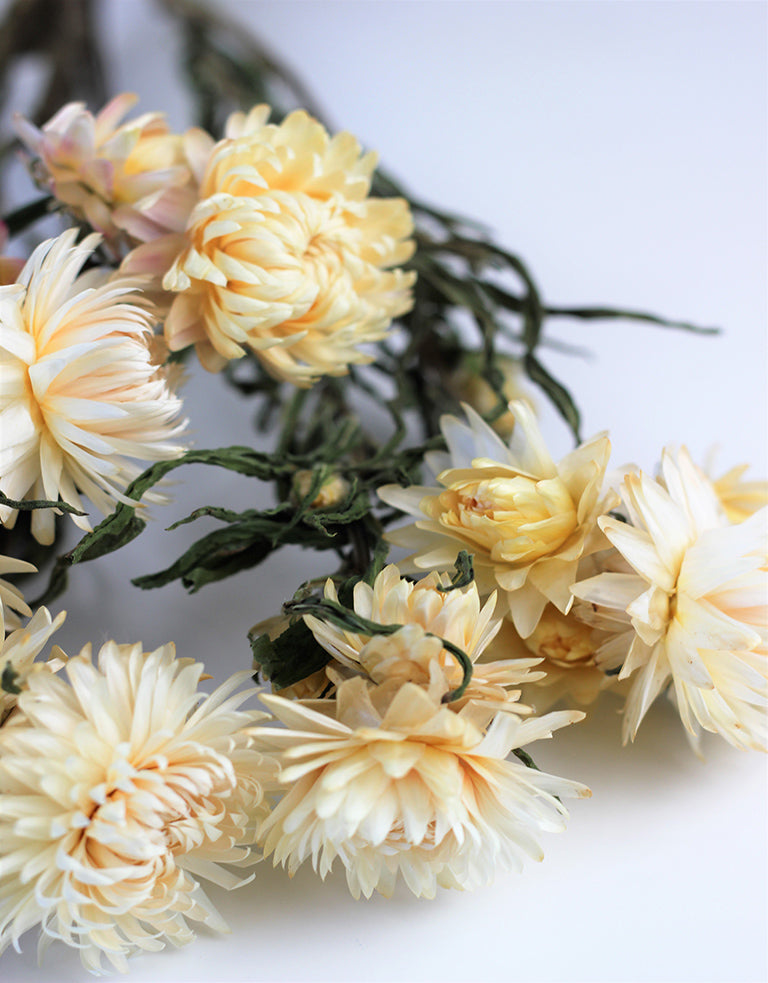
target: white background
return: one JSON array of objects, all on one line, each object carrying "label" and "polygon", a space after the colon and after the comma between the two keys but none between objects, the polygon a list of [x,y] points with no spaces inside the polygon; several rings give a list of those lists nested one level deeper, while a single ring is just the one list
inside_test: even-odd
[{"label": "white background", "polygon": [[[725,328],[717,340],[618,322],[588,325],[564,321],[550,328],[559,338],[592,349],[590,361],[546,353],[547,365],[569,384],[584,415],[584,435],[610,429],[616,465],[631,460],[652,471],[665,443],[686,443],[699,461],[717,443],[720,469],[751,461],[756,478],[766,474],[766,5],[762,3],[253,2],[230,2],[218,5],[254,28],[311,84],[334,124],[357,134],[415,194],[493,225],[501,242],[527,258],[550,304],[605,304],[635,307]],[[193,947],[137,958],[130,974],[135,981],[292,980],[757,981],[766,979],[766,757],[708,740],[704,764],[690,753],[680,726],[666,706],[653,707],[633,747],[621,749],[616,704],[609,705],[535,754],[544,768],[589,783],[594,798],[574,805],[567,833],[545,839],[546,860],[473,895],[446,891],[433,902],[417,901],[403,890],[390,900],[352,901],[339,874],[323,884],[305,869],[293,881],[264,863],[254,883],[239,892],[210,891],[234,930],[228,938],[202,933]],[[197,530],[162,533],[168,522],[207,502],[243,507],[253,497],[252,483],[201,469],[179,474],[174,504],[160,514],[151,531],[120,555],[74,570],[60,642],[69,653],[111,637],[152,647],[174,638],[182,654],[202,659],[218,680],[248,664],[247,628],[275,610],[305,576],[325,570],[322,557],[286,553],[268,566],[187,598],[178,584],[147,594],[130,587],[128,578],[166,566]],[[175,126],[188,124],[188,107],[173,70],[174,39],[166,20],[145,0],[102,0],[103,27],[113,54],[114,88],[138,91],[142,110],[167,109]],[[250,408],[199,372],[187,386],[187,406],[198,447],[250,440]],[[3,982],[84,979],[76,953],[54,947],[40,972],[29,936],[22,957],[8,951],[0,960]],[[543,426],[557,457],[570,447],[565,427],[546,409]]]}]

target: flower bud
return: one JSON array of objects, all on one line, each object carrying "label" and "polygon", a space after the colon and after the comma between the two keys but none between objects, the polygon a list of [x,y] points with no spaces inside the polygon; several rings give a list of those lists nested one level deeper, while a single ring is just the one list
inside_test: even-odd
[{"label": "flower bud", "polygon": [[[309,505],[312,510],[328,509],[338,507],[346,498],[350,489],[350,483],[338,473],[332,473],[323,479],[318,490]],[[294,475],[293,484],[293,493],[296,500],[303,501],[310,492],[316,474],[311,470],[300,470]]]}]

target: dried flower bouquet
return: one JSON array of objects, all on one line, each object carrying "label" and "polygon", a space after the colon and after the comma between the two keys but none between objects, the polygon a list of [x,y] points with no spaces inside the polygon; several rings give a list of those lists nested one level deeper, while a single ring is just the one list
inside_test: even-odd
[{"label": "dried flower bouquet", "polygon": [[[46,219],[61,226],[25,256],[0,259],[0,575],[2,642],[0,709],[0,952],[38,929],[41,951],[55,938],[77,947],[88,970],[125,969],[131,953],[191,941],[195,922],[224,927],[201,882],[232,888],[259,875],[249,868],[263,856],[293,874],[306,860],[322,878],[339,865],[354,896],[391,895],[399,878],[417,897],[481,886],[526,857],[541,859],[541,834],[564,829],[567,798],[591,795],[580,781],[539,771],[528,746],[583,718],[606,690],[623,700],[623,741],[632,741],[656,698],[670,698],[695,751],[705,730],[740,748],[766,750],[768,679],[768,485],[735,471],[713,478],[682,448],[665,448],[652,475],[632,467],[611,471],[608,434],[582,439],[578,407],[542,356],[553,319],[626,317],[691,331],[707,330],[636,311],[547,307],[526,264],[470,221],[430,207],[403,191],[348,132],[331,134],[313,111],[283,109],[286,92],[307,103],[290,74],[240,37],[211,42],[198,10],[167,2],[184,31],[201,126],[175,134],[157,105],[134,117],[135,98],[118,94],[97,111],[67,100],[39,125],[20,116],[15,123],[39,197],[5,216],[2,243]],[[110,641],[69,656],[50,642],[66,615],[49,613],[81,566],[127,546],[174,497],[168,474],[184,481],[192,464],[228,470],[274,487],[274,505],[237,511],[227,500],[198,508],[173,526],[208,518],[217,523],[166,569],[133,580],[142,589],[180,581],[190,593],[258,565],[285,544],[325,553],[328,575],[304,583],[244,640],[244,669],[207,695],[199,689],[204,670],[194,653]],[[201,409],[183,403],[184,366],[194,359],[247,399],[273,449],[193,446],[188,422]],[[573,433],[575,448],[556,462],[535,419],[538,399],[550,399]],[[39,568],[46,583],[34,601],[15,579]],[[60,547],[71,522],[84,534],[70,550]],[[23,4],[14,6],[9,24],[24,18]]]}]

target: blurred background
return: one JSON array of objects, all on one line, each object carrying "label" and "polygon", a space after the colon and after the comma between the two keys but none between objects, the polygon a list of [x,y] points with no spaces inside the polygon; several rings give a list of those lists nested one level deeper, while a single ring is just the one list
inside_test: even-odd
[{"label": "blurred background", "polygon": [[[498,241],[527,259],[548,304],[636,308],[724,329],[714,338],[622,321],[550,323],[549,334],[589,355],[542,351],[543,362],[568,385],[583,414],[583,435],[610,430],[616,466],[631,461],[652,472],[664,445],[685,443],[699,463],[716,447],[716,473],[750,462],[754,477],[766,477],[768,450],[767,48],[768,6],[761,2],[446,2],[442,0],[218,0],[215,11],[248,29],[299,75],[333,129],[350,129],[415,196],[488,224]],[[654,706],[633,747],[621,749],[617,704],[609,704],[535,755],[542,768],[589,783],[595,797],[573,806],[569,832],[544,842],[546,859],[472,896],[446,892],[433,902],[418,902],[402,891],[393,899],[353,903],[339,874],[324,885],[303,869],[293,881],[262,864],[252,885],[232,895],[211,891],[234,931],[225,939],[204,934],[191,949],[137,959],[131,974],[136,981],[295,980],[759,981],[768,975],[767,790],[765,759],[707,740],[703,764],[690,753],[681,728],[665,705]],[[185,598],[179,583],[147,593],[130,586],[129,578],[167,566],[186,546],[185,531],[162,532],[172,520],[209,501],[238,508],[252,500],[253,482],[200,470],[177,473],[172,505],[157,513],[151,530],[121,553],[72,570],[67,622],[57,638],[68,653],[111,637],[152,647],[174,638],[181,652],[203,660],[217,679],[250,663],[246,634],[251,624],[274,613],[302,579],[327,570],[328,558],[286,550],[259,568]],[[135,91],[142,111],[164,110],[177,129],[192,124],[194,106],[180,76],[181,42],[167,5],[147,0],[103,0],[93,3],[96,36],[104,47],[103,92]],[[252,405],[201,371],[192,369],[184,394],[197,447],[252,442]],[[38,50],[49,24],[37,17],[24,56],[13,58],[5,35],[2,134],[12,110],[32,111],[48,84]],[[83,978],[76,953],[54,949],[39,972],[31,939],[22,954],[0,956],[3,981]],[[545,435],[556,458],[571,448],[569,432],[542,396],[538,399]],[[19,165],[5,175],[4,209],[37,196]],[[54,0],[50,10],[77,6],[70,0]],[[79,70],[75,44],[69,70]]]}]

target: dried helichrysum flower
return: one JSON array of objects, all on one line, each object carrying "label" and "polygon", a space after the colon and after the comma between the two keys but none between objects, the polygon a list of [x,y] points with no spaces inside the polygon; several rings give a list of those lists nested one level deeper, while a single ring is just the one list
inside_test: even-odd
[{"label": "dried helichrysum flower", "polygon": [[[381,686],[357,676],[339,683],[336,699],[303,704],[268,694],[261,698],[285,728],[258,728],[257,737],[278,753],[281,786],[287,790],[263,826],[260,834],[265,853],[293,873],[307,858],[324,879],[337,857],[344,866],[351,894],[369,897],[374,890],[389,897],[399,874],[416,896],[434,897],[438,886],[469,889],[489,883],[500,868],[520,868],[523,854],[541,860],[543,855],[535,837],[541,832],[563,830],[566,813],[562,797],[590,795],[583,785],[537,771],[507,757],[514,749],[551,735],[553,730],[582,718],[583,713],[565,711],[525,720],[513,713],[498,712],[485,732],[475,724],[472,701],[457,712],[440,701],[447,685],[432,659],[433,671],[429,686],[407,681],[396,687]],[[436,643],[411,624],[407,646],[413,651]],[[380,649],[404,647],[396,635],[377,639]]]},{"label": "dried helichrysum flower", "polygon": [[[152,318],[140,293],[140,281],[95,270],[77,275],[101,238],[94,233],[77,244],[77,230],[70,230],[38,246],[15,283],[0,288],[0,418],[4,439],[0,452],[0,489],[9,499],[61,500],[82,511],[82,494],[105,515],[124,499],[123,490],[144,468],[138,463],[176,458],[185,448],[177,441],[187,422],[179,419],[181,403],[172,388],[173,377],[163,363],[162,340],[152,333]],[[53,542],[55,518],[51,509],[34,509],[31,522],[33,535],[41,544]],[[9,528],[15,523],[18,511],[0,504],[0,521]],[[92,528],[86,516],[72,515],[73,521],[84,531]]]},{"label": "dried helichrysum flower", "polygon": [[225,138],[213,148],[186,231],[186,243],[162,282],[165,289],[176,294],[164,327],[172,351],[194,344],[205,368],[215,371],[252,350],[272,376],[306,387],[323,375],[345,375],[350,364],[371,361],[360,345],[382,339],[393,319],[410,309],[414,274],[398,268],[413,252],[411,215],[406,200],[369,197],[375,154],[362,154],[356,139],[346,132],[330,137],[322,125],[302,111],[293,112],[279,124],[268,124],[269,106],[257,106],[247,115],[236,113],[228,119]]},{"label": "dried helichrysum flower", "polygon": [[[527,714],[528,708],[517,703],[521,685],[538,679],[542,674],[530,671],[540,660],[529,656],[491,661],[478,661],[502,625],[501,619],[494,616],[495,594],[482,605],[475,583],[460,589],[449,589],[451,582],[447,574],[430,573],[415,583],[401,576],[398,566],[390,564],[379,573],[371,586],[362,581],[355,585],[353,596],[354,612],[369,621],[383,625],[403,625],[404,633],[379,637],[342,629],[308,614],[304,619],[318,641],[341,667],[352,672],[361,672],[387,690],[409,681],[428,686],[436,667],[446,680],[446,692],[457,689],[462,681],[463,671],[455,655],[442,646],[442,638],[464,651],[474,666],[469,685],[453,709],[472,701],[492,710],[504,709]],[[326,599],[338,602],[334,583],[328,579],[325,589]],[[394,644],[398,636],[404,640],[401,646]],[[430,640],[424,637],[426,633],[435,636]]]},{"label": "dried helichrysum flower", "polygon": [[201,130],[193,129],[182,135],[171,133],[162,113],[147,113],[127,122],[120,122],[137,101],[135,94],[123,93],[114,98],[94,117],[81,102],[67,103],[40,129],[19,115],[15,121],[17,134],[35,156],[33,171],[39,183],[79,218],[89,223],[112,246],[128,246],[152,241],[169,234],[182,232],[197,197],[197,169],[206,159],[214,140]]},{"label": "dried helichrysum flower", "polygon": [[605,543],[595,520],[611,507],[601,492],[610,451],[608,436],[600,435],[574,449],[557,464],[552,459],[529,407],[520,401],[509,403],[516,422],[509,446],[467,405],[467,424],[452,416],[442,417],[441,426],[449,451],[427,453],[425,462],[437,477],[435,486],[383,486],[377,493],[388,504],[417,518],[415,523],[388,532],[387,540],[412,551],[409,561],[418,569],[449,568],[459,548],[472,552],[479,590],[485,595],[497,588],[518,633],[526,638],[535,628],[548,601],[565,614],[573,601],[570,591],[580,560]]},{"label": "dried helichrysum flower", "polygon": [[226,925],[203,891],[200,878],[231,889],[244,881],[234,870],[253,864],[257,827],[268,812],[263,793],[274,771],[246,731],[265,714],[239,708],[254,690],[235,691],[250,675],[240,672],[208,696],[197,690],[204,666],[189,659],[176,659],[173,644],[145,653],[140,646],[106,642],[93,666],[89,647],[66,663],[65,672],[30,674],[14,714],[0,731],[0,952],[39,925],[41,952],[55,938],[78,948],[85,968],[100,973],[104,956],[117,970],[126,971],[126,957],[134,952],[187,943],[195,937],[189,921],[226,931]]},{"label": "dried helichrysum flower", "polygon": [[641,473],[627,475],[620,493],[630,522],[606,516],[598,520],[607,537],[632,570],[628,573],[602,573],[575,584],[573,593],[594,607],[594,622],[610,633],[597,655],[606,668],[620,668],[619,679],[631,679],[624,714],[624,740],[633,739],[651,703],[667,687],[696,748],[702,730],[718,733],[734,746],[764,749],[768,746],[766,708],[768,698],[768,509],[760,510],[737,524],[729,523],[711,481],[694,464],[684,448],[675,455],[665,450],[661,471],[662,484]]}]

